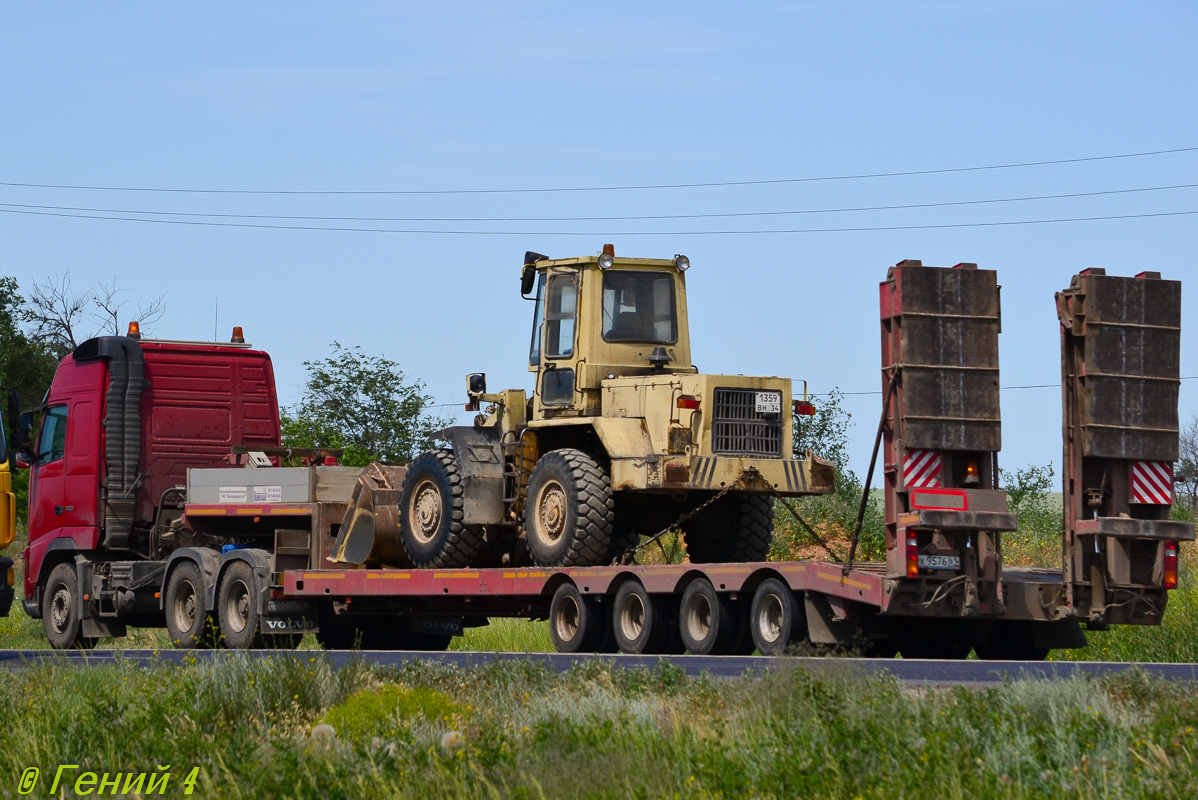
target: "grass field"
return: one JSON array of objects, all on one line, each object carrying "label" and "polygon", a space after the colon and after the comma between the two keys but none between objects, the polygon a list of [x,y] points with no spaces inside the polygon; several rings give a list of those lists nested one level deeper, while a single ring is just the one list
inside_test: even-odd
[{"label": "grass field", "polygon": [[669,667],[627,672],[591,664],[560,675],[521,662],[464,670],[418,664],[387,670],[354,663],[337,671],[320,658],[253,660],[232,652],[215,663],[139,668],[123,663],[88,670],[52,665],[0,674],[0,797],[10,792],[28,766],[42,770],[36,796],[46,796],[59,764],[70,764],[66,796],[81,773],[172,773],[167,795],[182,796],[184,777],[193,773],[195,796],[239,798],[545,797],[978,798],[1192,798],[1198,731],[1198,688],[1162,683],[1137,674],[1099,680],[1015,682],[988,689],[914,689],[849,671],[839,674],[784,671],[756,680],[690,679]]}]

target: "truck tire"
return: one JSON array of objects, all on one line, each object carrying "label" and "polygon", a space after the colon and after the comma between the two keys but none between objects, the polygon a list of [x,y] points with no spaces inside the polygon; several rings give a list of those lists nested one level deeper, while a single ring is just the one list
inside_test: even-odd
[{"label": "truck tire", "polygon": [[679,630],[685,648],[691,655],[729,655],[738,641],[738,610],[726,594],[719,594],[707,578],[698,578],[688,584],[681,597],[679,616]]},{"label": "truck tire", "polygon": [[480,526],[467,525],[462,522],[464,498],[456,457],[450,451],[439,450],[422,453],[410,466],[404,480],[400,503],[400,519],[402,544],[409,558],[418,569],[471,567],[483,543],[483,532]]},{"label": "truck tire", "polygon": [[78,596],[78,578],[74,566],[63,562],[52,570],[44,588],[42,599],[42,609],[43,625],[48,642],[56,649],[89,649],[95,646],[96,640],[82,636],[82,598]]},{"label": "truck tire", "polygon": [[773,498],[753,495],[732,494],[682,524],[687,551],[692,563],[740,562],[764,561],[768,556],[774,532]]},{"label": "truck tire", "polygon": [[168,581],[164,598],[165,623],[168,634],[176,649],[209,649],[216,626],[211,614],[205,610],[206,587],[203,575],[199,567],[191,561],[183,561],[174,568]]},{"label": "truck tire", "polygon": [[524,521],[527,546],[534,564],[546,567],[569,566],[592,566],[604,564],[611,546],[614,523],[614,505],[609,474],[588,454],[576,449],[562,449],[547,453],[536,464],[530,476]]},{"label": "truck tire", "polygon": [[782,655],[792,642],[805,638],[807,630],[804,608],[799,604],[789,586],[777,578],[769,578],[760,585],[755,592],[750,610],[750,627],[754,643],[760,655],[775,656]]},{"label": "truck tire", "polygon": [[217,615],[221,636],[225,647],[232,649],[250,649],[264,647],[264,638],[259,630],[260,624],[257,602],[259,588],[252,567],[244,561],[233,561],[227,566],[220,582],[217,598]]},{"label": "truck tire", "polygon": [[587,653],[604,652],[603,647],[610,639],[611,624],[608,612],[609,604],[599,603],[596,598],[583,596],[573,582],[566,582],[559,586],[552,599],[549,613],[550,633],[555,649],[562,653]]},{"label": "truck tire", "polygon": [[683,651],[677,623],[677,603],[667,596],[650,594],[639,581],[631,580],[622,584],[615,596],[612,607],[613,634],[620,652],[635,654],[669,654]]}]

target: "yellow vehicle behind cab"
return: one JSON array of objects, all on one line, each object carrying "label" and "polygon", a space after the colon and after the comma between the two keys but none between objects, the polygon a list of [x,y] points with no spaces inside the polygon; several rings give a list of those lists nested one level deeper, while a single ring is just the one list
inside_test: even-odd
[{"label": "yellow vehicle behind cab", "polygon": [[[16,507],[15,496],[12,491],[8,445],[2,420],[0,422],[0,553],[10,546],[15,538],[16,516]],[[10,558],[0,555],[0,616],[8,616],[14,597],[15,571],[13,562]]]},{"label": "yellow vehicle behind cab", "polygon": [[[610,564],[646,536],[672,526],[683,531],[689,558],[694,563],[762,561],[767,557],[773,533],[773,497],[831,493],[834,467],[810,454],[797,460],[792,450],[792,390],[790,378],[700,374],[691,359],[686,298],[687,259],[617,258],[610,244],[598,255],[555,260],[527,252],[521,278],[521,296],[535,301],[529,362],[535,388],[488,393],[483,373],[468,375],[468,410],[482,410],[473,424],[441,432],[452,448],[424,453],[408,467],[398,499],[399,536],[407,562],[418,567],[444,568],[529,563],[547,567]],[[400,550],[381,546],[376,513],[375,556]],[[367,551],[342,541],[338,553]]]}]

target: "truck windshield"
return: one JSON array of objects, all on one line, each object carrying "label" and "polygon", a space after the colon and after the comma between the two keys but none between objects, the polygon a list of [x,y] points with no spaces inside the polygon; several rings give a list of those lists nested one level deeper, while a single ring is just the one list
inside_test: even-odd
[{"label": "truck windshield", "polygon": [[610,342],[640,342],[656,344],[674,344],[677,340],[677,329],[674,294],[674,279],[672,273],[609,270],[603,274],[603,321],[602,332],[604,340]]}]

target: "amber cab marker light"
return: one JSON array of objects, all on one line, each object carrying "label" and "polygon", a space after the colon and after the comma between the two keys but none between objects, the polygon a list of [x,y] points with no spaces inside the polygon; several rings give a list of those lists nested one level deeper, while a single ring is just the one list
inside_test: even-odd
[{"label": "amber cab marker light", "polygon": [[127,337],[137,339],[141,338],[139,322],[135,321],[131,321],[128,326]]},{"label": "amber cab marker light", "polygon": [[236,343],[243,344],[245,340],[242,326],[234,326],[232,332],[231,343]]}]

